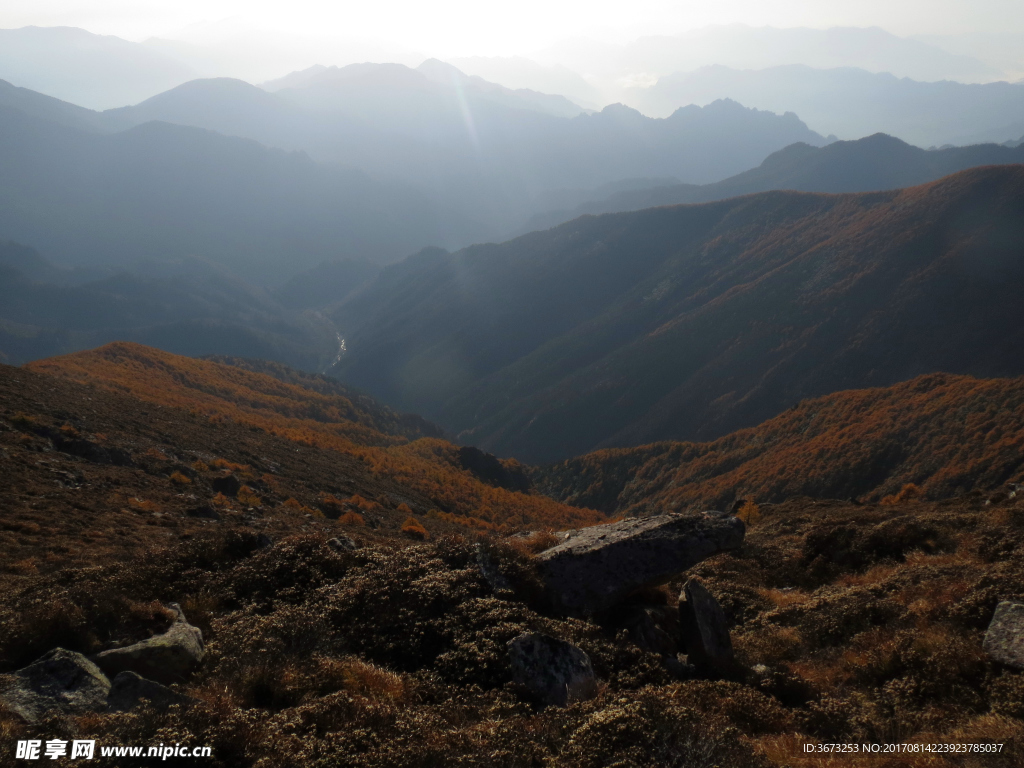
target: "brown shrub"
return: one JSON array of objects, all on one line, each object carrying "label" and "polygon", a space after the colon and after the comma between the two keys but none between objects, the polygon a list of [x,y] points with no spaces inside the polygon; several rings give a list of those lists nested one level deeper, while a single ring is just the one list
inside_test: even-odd
[{"label": "brown shrub", "polygon": [[421,541],[429,538],[429,533],[416,518],[410,516],[402,523],[401,532],[410,537]]}]

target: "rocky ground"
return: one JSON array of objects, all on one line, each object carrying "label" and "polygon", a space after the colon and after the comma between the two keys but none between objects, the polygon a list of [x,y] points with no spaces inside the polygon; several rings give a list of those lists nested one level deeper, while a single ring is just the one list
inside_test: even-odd
[{"label": "rocky ground", "polygon": [[[78,383],[2,369],[0,558],[0,743],[6,751],[20,738],[96,738],[101,744],[209,744],[212,766],[526,766],[710,768],[716,766],[1015,766],[1024,763],[1024,673],[984,642],[986,630],[1001,601],[1024,601],[1024,500],[1009,491],[930,503],[908,492],[882,505],[801,499],[740,510],[747,527],[742,542],[728,536],[672,573],[642,571],[633,590],[579,611],[553,594],[551,563],[566,549],[582,553],[613,530],[578,540],[542,533],[506,538],[429,520],[426,535],[403,529],[404,517],[388,494],[404,493],[333,454],[227,422],[218,424]],[[805,743],[1002,743],[1002,753],[985,755],[815,756],[803,752]],[[25,687],[44,678],[89,680],[87,708],[44,706]],[[324,494],[380,500],[359,525],[324,515]],[[159,680],[159,667],[143,665],[177,634],[190,649],[187,661]],[[673,537],[693,537],[698,523],[675,524]],[[163,764],[196,765],[205,761],[170,758]]]}]

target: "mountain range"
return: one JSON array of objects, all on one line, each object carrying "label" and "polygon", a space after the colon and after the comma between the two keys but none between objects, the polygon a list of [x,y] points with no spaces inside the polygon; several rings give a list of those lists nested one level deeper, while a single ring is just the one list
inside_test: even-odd
[{"label": "mountain range", "polygon": [[660,120],[616,104],[589,115],[566,99],[525,90],[510,90],[464,74],[452,66],[430,59],[415,69],[395,64],[363,64],[298,73],[270,86],[272,93],[233,79],[196,80],[131,107],[104,113],[105,125],[121,129],[155,120],[210,129],[228,135],[254,139],[269,146],[307,152],[313,159],[358,168],[375,178],[397,180],[423,188],[444,207],[466,212],[480,224],[478,239],[492,239],[516,230],[529,215],[556,207],[567,201],[581,202],[594,187],[629,179],[671,177],[690,184],[716,181],[757,165],[770,153],[798,140],[817,145],[827,142],[791,114],[779,115],[751,110],[731,101],[715,101],[702,108],[687,106]]},{"label": "mountain range", "polygon": [[715,64],[738,69],[760,69],[797,64],[822,69],[852,67],[875,73],[884,72],[921,81],[955,80],[963,82],[986,82],[1006,77],[1003,66],[985,61],[977,50],[953,53],[933,42],[898,36],[877,27],[785,28],[739,24],[711,25],[677,34],[646,35],[621,45],[582,38],[562,41],[533,55],[541,64],[556,65],[584,74],[608,87],[616,80],[627,82],[691,71]]},{"label": "mountain range", "polygon": [[101,110],[136,103],[196,77],[198,73],[187,64],[150,47],[108,35],[98,35],[74,27],[26,27],[18,29],[0,29],[0,78],[65,101],[88,108]]},{"label": "mountain range", "polygon": [[467,220],[440,208],[423,193],[398,183],[373,180],[360,171],[319,164],[302,154],[269,149],[253,141],[219,135],[207,130],[152,122],[115,134],[103,134],[35,117],[10,107],[0,107],[0,192],[6,204],[0,208],[0,231],[9,239],[31,245],[56,262],[72,266],[122,266],[143,259],[179,259],[195,255],[245,272],[251,281],[283,279],[326,260],[356,256],[382,261],[394,260],[428,243],[464,242],[471,237]]},{"label": "mountain range", "polygon": [[814,130],[849,140],[882,131],[922,147],[1018,140],[1024,133],[1024,83],[994,82],[979,84],[950,81],[922,82],[884,72],[874,73],[853,67],[817,69],[801,63],[760,69],[740,69],[717,65],[662,76],[651,87],[635,88],[621,95],[621,100],[649,115],[667,115],[682,104],[703,104],[716,99],[731,98],[747,106],[777,112],[793,111]]},{"label": "mountain range", "polygon": [[805,399],[849,388],[888,385],[937,370],[986,377],[1024,373],[1016,351],[1023,319],[1017,298],[1024,276],[1018,250],[1024,234],[1024,166],[971,169],[923,186],[897,191],[835,195],[774,191],[711,203],[582,218],[499,245],[475,246],[453,254],[431,250],[389,267],[332,313],[348,349],[333,373],[403,409],[417,411],[486,450],[535,462],[552,461],[603,447],[641,444],[658,440],[709,440],[768,419]]},{"label": "mountain range", "polygon": [[[301,312],[308,307],[308,291],[294,285],[281,299],[251,284],[215,263],[195,258],[137,263],[135,271],[57,268],[30,248],[9,242],[0,242],[0,361],[11,365],[93,347],[118,339],[140,342],[185,355],[227,354],[280,361],[307,370],[319,370],[330,364],[338,352],[337,335],[329,320],[314,312]],[[333,288],[339,292],[345,279],[366,279],[352,264],[347,272],[334,275]]]},{"label": "mountain range", "polygon": [[134,259],[197,256],[247,271],[247,278],[281,281],[322,261],[349,258],[391,262],[426,245],[453,247],[499,238],[520,229],[530,215],[627,188],[660,185],[678,180],[711,181],[755,165],[772,152],[795,141],[824,143],[793,115],[778,116],[727,102],[678,110],[671,118],[654,120],[619,105],[572,118],[549,113],[568,108],[565,99],[499,88],[435,62],[415,70],[399,65],[363,65],[311,73],[302,87],[269,92],[236,80],[196,80],[133,107],[98,113],[0,82],[0,193],[9,202],[0,213],[0,234],[37,248],[49,258],[65,264],[124,264]]},{"label": "mountain range", "polygon": [[821,148],[803,144],[794,144],[769,156],[760,166],[727,179],[708,185],[675,185],[618,191],[604,199],[589,201],[569,211],[557,211],[533,217],[528,224],[528,230],[547,228],[583,215],[635,210],[659,206],[712,201],[770,190],[790,190],[831,193],[881,191],[919,185],[971,167],[1024,163],[1024,149],[1018,141],[1010,146],[988,144],[925,150],[884,134],[877,134],[854,141],[837,141]]}]

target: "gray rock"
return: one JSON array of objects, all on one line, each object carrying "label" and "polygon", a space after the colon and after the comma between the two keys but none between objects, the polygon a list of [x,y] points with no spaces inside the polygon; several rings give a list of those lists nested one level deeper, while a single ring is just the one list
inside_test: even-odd
[{"label": "gray rock", "polygon": [[679,611],[683,637],[689,660],[700,665],[710,665],[720,669],[729,667],[733,663],[734,658],[727,618],[719,603],[703,585],[692,576],[684,585],[680,598]]},{"label": "gray rock", "polygon": [[354,540],[347,536],[343,535],[329,539],[326,543],[328,547],[335,551],[340,553],[357,550],[359,546]]},{"label": "gray rock", "polygon": [[632,518],[609,524],[594,526],[563,534],[565,541],[537,555],[538,570],[557,608],[570,615],[587,616],[605,611],[636,590],[665,582],[718,552],[737,549],[742,543],[746,529],[741,519],[710,511],[696,514],[673,513],[649,518]]},{"label": "gray rock", "polygon": [[528,688],[535,697],[545,704],[564,705],[569,702],[590,699],[597,693],[597,681],[588,655],[579,648],[567,642],[539,633],[524,633],[507,644],[514,680]]},{"label": "gray rock", "polygon": [[1017,669],[1024,669],[1024,603],[1005,601],[998,604],[983,641],[983,649],[996,661]]},{"label": "gray rock", "polygon": [[178,682],[187,678],[200,662],[205,654],[205,650],[201,631],[188,623],[178,604],[173,603],[168,606],[177,613],[177,619],[166,633],[152,637],[129,646],[105,651],[95,656],[93,660],[106,674],[112,677],[124,671],[132,671],[144,677],[164,683]]},{"label": "gray rock", "polygon": [[489,550],[480,543],[477,543],[475,548],[476,554],[476,562],[482,576],[495,593],[512,590],[513,586],[509,580],[502,574],[495,559]]},{"label": "gray rock", "polygon": [[679,633],[678,615],[674,609],[668,606],[634,606],[626,614],[622,623],[633,643],[644,650],[669,658],[674,657],[678,650],[676,639]]},{"label": "gray rock", "polygon": [[58,712],[70,715],[76,715],[104,709],[111,684],[109,680],[97,666],[81,654],[61,648],[55,648],[28,666],[10,675],[0,677],[0,699],[8,708],[28,721],[33,722],[50,713]]},{"label": "gray rock", "polygon": [[207,504],[203,504],[191,508],[186,511],[186,515],[190,517],[200,518],[214,520],[221,520],[221,514],[213,507]]},{"label": "gray rock", "polygon": [[176,704],[185,704],[193,702],[191,698],[178,693],[159,683],[144,678],[134,672],[124,671],[113,678],[107,700],[109,709],[116,712],[131,711],[147,702],[155,708],[163,709]]},{"label": "gray rock", "polygon": [[211,482],[211,486],[214,492],[220,493],[226,496],[237,496],[242,487],[242,484],[238,477],[232,474],[228,474],[215,478]]}]

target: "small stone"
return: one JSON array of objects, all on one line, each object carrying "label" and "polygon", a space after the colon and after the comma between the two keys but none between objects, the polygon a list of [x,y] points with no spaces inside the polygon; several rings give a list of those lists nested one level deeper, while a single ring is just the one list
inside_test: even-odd
[{"label": "small stone", "polygon": [[734,659],[727,618],[719,603],[703,585],[696,578],[692,577],[685,583],[680,599],[679,610],[681,627],[687,654],[690,660],[699,664],[709,665],[721,669],[729,667]]},{"label": "small stone", "polygon": [[232,474],[229,474],[212,479],[211,486],[214,492],[223,494],[227,496],[235,497],[242,488],[242,484],[238,477]]},{"label": "small stone", "polygon": [[983,641],[983,649],[996,661],[1017,669],[1024,669],[1024,603],[1005,601],[998,604]]},{"label": "small stone", "polygon": [[330,539],[326,543],[331,549],[339,553],[358,550],[360,546],[352,539],[344,534]]},{"label": "small stone", "polygon": [[29,722],[33,722],[53,712],[75,715],[104,709],[111,683],[98,666],[81,654],[61,648],[55,648],[28,666],[10,675],[0,676],[0,700],[11,710]]},{"label": "small stone", "polygon": [[622,623],[627,630],[631,641],[641,649],[666,657],[674,657],[678,650],[675,638],[679,631],[677,611],[668,606],[635,606],[628,611]]},{"label": "small stone", "polygon": [[484,579],[495,593],[507,591],[514,589],[511,582],[502,574],[495,559],[489,550],[479,543],[476,543],[476,560],[478,568]]},{"label": "small stone", "polygon": [[541,702],[548,705],[564,705],[569,702],[585,700],[593,697],[597,691],[597,681],[588,655],[579,648],[567,642],[539,633],[524,633],[508,643],[509,654],[514,680],[523,685]]},{"label": "small stone", "polygon": [[179,682],[186,679],[198,665],[206,653],[201,631],[187,622],[178,604],[172,603],[169,607],[177,613],[177,619],[166,632],[126,647],[104,651],[92,659],[107,675],[113,676],[125,671],[132,671],[146,678],[165,683]]},{"label": "small stone", "polygon": [[109,710],[119,712],[130,711],[146,703],[158,709],[163,709],[175,704],[192,703],[193,699],[178,693],[159,683],[144,678],[134,672],[124,671],[115,676],[111,682],[111,688],[107,699]]},{"label": "small stone", "polygon": [[193,507],[186,511],[186,515],[190,517],[214,520],[221,520],[221,514],[213,507],[210,505],[204,504]]}]

